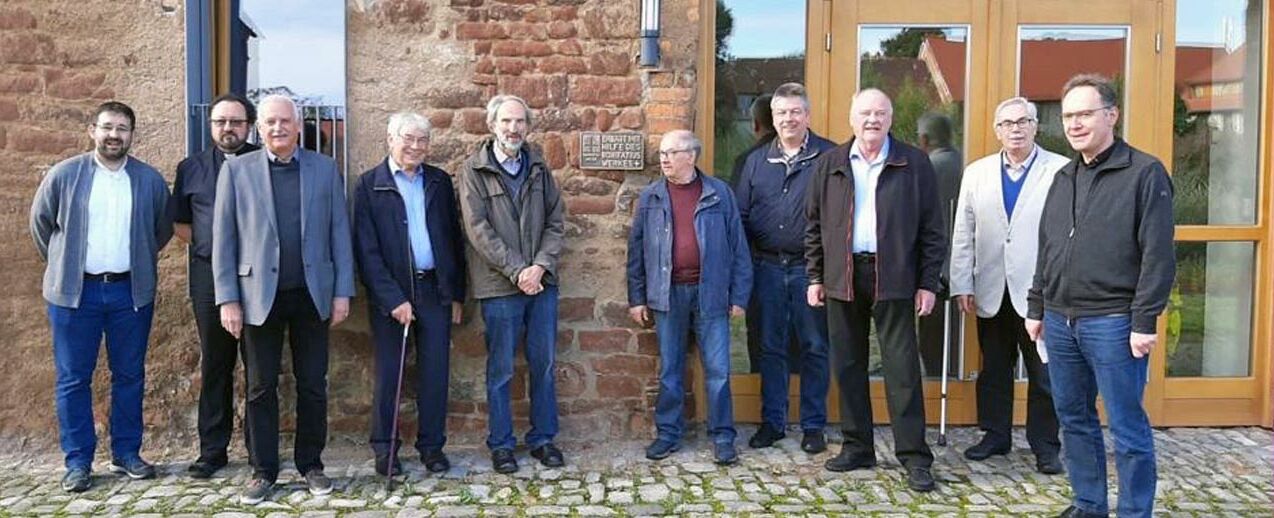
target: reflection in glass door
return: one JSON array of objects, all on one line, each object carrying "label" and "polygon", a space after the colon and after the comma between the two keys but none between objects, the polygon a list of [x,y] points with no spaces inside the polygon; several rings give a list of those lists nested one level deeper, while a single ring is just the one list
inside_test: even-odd
[{"label": "reflection in glass door", "polygon": [[1018,59],[1018,94],[1034,102],[1038,108],[1039,130],[1036,141],[1045,149],[1073,158],[1075,154],[1066,140],[1061,119],[1061,89],[1069,78],[1081,73],[1098,73],[1112,80],[1118,93],[1120,118],[1116,132],[1123,134],[1123,122],[1128,115],[1125,99],[1128,86],[1127,50],[1129,43],[1127,27],[1070,26],[1021,26],[1019,30]]}]

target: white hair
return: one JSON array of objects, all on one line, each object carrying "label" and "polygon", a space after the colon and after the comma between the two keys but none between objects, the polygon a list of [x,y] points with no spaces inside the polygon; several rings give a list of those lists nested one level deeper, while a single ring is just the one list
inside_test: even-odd
[{"label": "white hair", "polygon": [[1025,108],[1030,118],[1038,120],[1038,112],[1037,107],[1034,103],[1023,97],[1019,96],[1004,100],[998,104],[994,112],[994,118],[998,119],[1000,112],[1006,108],[1013,105],[1020,105]]},{"label": "white hair", "polygon": [[702,143],[693,131],[681,129],[671,131],[665,134],[664,138],[670,138],[687,145],[689,149],[693,151],[695,158],[698,159],[701,153],[702,147]]},{"label": "white hair", "polygon": [[428,118],[418,113],[409,111],[401,111],[391,115],[388,122],[387,133],[390,136],[401,136],[406,131],[413,129],[417,129],[423,131],[427,136],[431,130],[431,125]]},{"label": "white hair", "polygon": [[261,99],[257,104],[259,108],[271,103],[279,102],[288,104],[292,109],[295,119],[298,124],[302,121],[302,117],[300,108],[297,104],[291,97],[280,94],[270,94]]},{"label": "white hair", "polygon": [[525,100],[515,95],[505,94],[500,94],[490,99],[486,106],[487,118],[488,127],[496,122],[498,109],[506,102],[517,102],[523,107],[528,128],[533,126],[533,122],[531,110],[529,106]]}]

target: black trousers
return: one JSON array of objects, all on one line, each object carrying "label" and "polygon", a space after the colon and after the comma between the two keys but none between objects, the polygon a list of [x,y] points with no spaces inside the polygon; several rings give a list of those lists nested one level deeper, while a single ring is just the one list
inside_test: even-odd
[{"label": "black trousers", "polygon": [[219,307],[215,304],[214,285],[211,264],[208,260],[191,256],[188,269],[189,289],[201,350],[201,386],[199,398],[197,423],[200,445],[199,461],[224,465],[227,461],[227,451],[233,430],[234,414],[233,400],[234,384],[233,375],[239,352],[239,341],[221,326]]},{"label": "black trousers", "polygon": [[[415,351],[416,363],[413,383],[410,379],[413,370],[403,368],[404,387],[415,387],[418,426],[415,446],[421,455],[442,449],[446,441],[445,427],[447,415],[451,321],[451,305],[442,303],[436,276],[431,274],[415,280],[413,307],[416,319],[412,322],[407,347]],[[390,438],[393,425],[393,411],[398,402],[394,399],[397,394],[400,362],[403,358],[402,327],[398,322],[369,303],[369,320],[374,338],[375,358],[370,442],[376,456],[387,456],[391,451]],[[391,448],[396,455],[401,440],[400,434]]]},{"label": "black trousers", "polygon": [[284,332],[288,334],[296,388],[296,430],[294,444],[294,458],[297,470],[303,474],[312,469],[322,469],[321,454],[327,440],[327,414],[328,322],[320,318],[307,290],[302,288],[278,291],[269,315],[262,326],[244,325],[244,359],[247,377],[247,420],[250,460],[256,477],[274,481],[279,471],[279,419],[278,388]]},{"label": "black trousers", "polygon": [[1058,422],[1052,401],[1047,367],[1041,361],[1034,343],[1025,331],[1023,318],[1015,311],[1007,291],[997,314],[990,318],[977,318],[977,329],[982,358],[982,367],[976,382],[976,394],[979,426],[988,433],[1005,440],[1011,440],[1014,376],[1020,350],[1028,375],[1028,389],[1026,434],[1032,450],[1036,455],[1054,455],[1059,451]]},{"label": "black trousers", "polygon": [[873,263],[855,258],[852,302],[827,298],[832,377],[837,381],[840,392],[840,410],[845,448],[854,453],[874,455],[873,423],[868,372],[870,323],[875,322],[881,353],[888,411],[891,419],[897,459],[906,467],[927,467],[933,464],[933,455],[926,442],[923,391],[916,335],[914,301],[909,299],[875,301],[875,269]]}]

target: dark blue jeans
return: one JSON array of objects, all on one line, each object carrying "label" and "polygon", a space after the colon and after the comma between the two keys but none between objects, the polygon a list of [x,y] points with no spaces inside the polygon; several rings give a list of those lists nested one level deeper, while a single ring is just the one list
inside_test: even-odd
[{"label": "dark blue jeans", "polygon": [[734,425],[729,374],[729,314],[705,315],[699,311],[698,285],[673,284],[670,291],[669,311],[653,311],[660,350],[660,388],[656,403],[655,416],[658,438],[676,443],[682,438],[684,430],[685,362],[690,331],[694,331],[705,376],[708,412],[708,434],[715,443],[733,443],[736,436]]},{"label": "dark blue jeans", "polygon": [[1148,357],[1133,358],[1129,344],[1131,324],[1128,314],[1070,319],[1058,313],[1045,311],[1044,330],[1053,400],[1061,427],[1066,465],[1074,496],[1074,506],[1085,512],[1103,514],[1108,513],[1106,458],[1101,427],[1095,403],[1098,394],[1102,398],[1114,444],[1119,493],[1117,513],[1120,517],[1151,516],[1156,486],[1156,464],[1152,432],[1142,402],[1147,376]]},{"label": "dark blue jeans", "polygon": [[822,431],[827,422],[826,405],[829,382],[827,317],[825,308],[808,306],[806,295],[808,280],[804,264],[785,265],[759,260],[754,262],[754,288],[761,339],[760,370],[762,385],[762,420],[780,430],[784,429],[788,413],[789,374],[788,363],[789,332],[796,331],[802,350],[800,382],[800,421],[803,431]]},{"label": "dark blue jeans", "polygon": [[558,308],[558,288],[550,285],[537,295],[517,294],[481,300],[482,312],[485,325],[485,339],[488,352],[486,375],[486,385],[489,414],[489,433],[486,445],[491,449],[512,449],[517,444],[512,429],[512,414],[510,396],[510,385],[514,371],[514,356],[516,347],[525,333],[525,353],[530,379],[530,428],[525,437],[525,444],[532,449],[553,441],[558,431],[558,416],[555,389],[554,369]]},{"label": "dark blue jeans", "polygon": [[[441,303],[437,277],[432,274],[414,281],[414,298],[411,302],[416,319],[411,322],[411,331],[406,346],[415,352],[415,390],[418,428],[415,446],[420,453],[440,451],[446,443],[445,427],[447,415],[451,326],[451,305]],[[402,360],[412,355],[403,353],[402,325],[378,308],[372,307],[369,316],[375,344],[375,363],[370,443],[376,456],[389,455],[391,451],[390,435],[397,435],[392,449],[396,457],[402,434],[391,434],[395,424],[393,417],[400,380],[405,385],[411,381],[410,371],[399,365]],[[407,397],[407,390],[402,390],[403,397]]]},{"label": "dark blue jeans", "polygon": [[112,457],[125,462],[139,457],[143,426],[142,412],[144,388],[144,370],[149,332],[152,324],[153,304],[138,308],[133,307],[130,281],[104,282],[85,279],[78,309],[48,304],[48,311],[53,337],[53,354],[56,372],[56,405],[59,422],[60,442],[68,469],[91,468],[96,445],[91,384],[104,335],[111,375],[111,404],[109,423]]}]

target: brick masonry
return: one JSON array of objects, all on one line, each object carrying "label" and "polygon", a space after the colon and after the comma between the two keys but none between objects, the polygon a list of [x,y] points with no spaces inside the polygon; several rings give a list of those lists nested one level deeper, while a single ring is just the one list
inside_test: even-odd
[{"label": "brick masonry", "polygon": [[[373,167],[385,154],[383,127],[389,114],[404,108],[425,112],[435,126],[430,161],[452,172],[486,133],[484,103],[494,93],[518,93],[532,105],[536,121],[530,140],[542,148],[566,197],[568,246],[563,256],[557,377],[563,441],[649,437],[658,349],[651,331],[633,329],[627,318],[624,273],[626,238],[636,194],[657,175],[657,146],[660,133],[693,125],[696,45],[699,13],[693,0],[664,0],[663,67],[653,72],[636,68],[637,4],[587,0],[363,0],[348,2],[347,34],[349,131],[351,174]],[[53,376],[48,328],[39,284],[43,267],[29,242],[26,217],[40,174],[59,159],[89,147],[84,131],[88,112],[102,100],[115,98],[133,105],[139,115],[134,154],[163,170],[170,181],[184,142],[184,6],[173,0],[143,0],[130,3],[16,0],[0,6],[0,182],[0,238],[12,244],[0,251],[4,261],[0,343],[10,370],[24,375],[0,377],[0,435],[20,435],[54,443]],[[160,292],[148,361],[146,417],[148,443],[179,445],[193,439],[198,389],[198,346],[185,289],[185,249],[175,244],[162,252]],[[363,441],[370,407],[371,354],[365,304],[356,300],[352,319],[332,333],[330,422],[333,433]],[[485,435],[484,349],[478,306],[466,305],[466,323],[454,331],[449,432],[453,442],[478,443]],[[638,130],[648,134],[646,172],[579,170],[579,131]],[[514,384],[516,426],[525,430],[527,404],[525,363],[519,359]],[[104,354],[94,386],[99,432],[104,432],[108,386]],[[283,427],[291,428],[291,381],[284,379]],[[410,435],[415,405],[403,404],[403,421]]]}]

